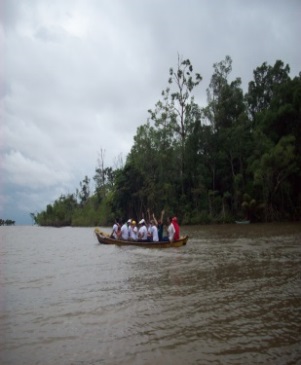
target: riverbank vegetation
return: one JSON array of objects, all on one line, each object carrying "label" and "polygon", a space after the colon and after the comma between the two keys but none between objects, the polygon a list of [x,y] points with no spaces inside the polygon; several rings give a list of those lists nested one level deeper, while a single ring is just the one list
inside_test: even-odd
[{"label": "riverbank vegetation", "polygon": [[240,77],[231,81],[232,59],[228,56],[213,66],[214,71],[207,92],[208,99],[206,107],[200,107],[195,98],[197,88],[202,80],[201,74],[195,73],[191,61],[178,59],[177,68],[170,68],[168,84],[161,98],[149,112],[149,119],[137,129],[132,148],[124,164],[115,168],[105,166],[105,153],[101,150],[101,157],[93,178],[95,189],[90,193],[91,179],[86,176],[75,193],[60,197],[43,211],[36,214],[31,213],[33,220],[40,225],[65,226],[91,226],[112,224],[114,217],[139,217],[149,209],[157,214],[164,208],[167,214],[177,214],[182,224],[190,224],[218,222],[232,222],[236,219],[247,219],[253,221],[299,220],[301,215],[301,74],[291,79],[289,66],[279,60],[272,66],[265,63],[255,69],[246,94],[242,89]]},{"label": "riverbank vegetation", "polygon": [[7,219],[3,220],[5,219],[0,219],[0,226],[8,226],[15,225],[15,221],[10,219]]}]

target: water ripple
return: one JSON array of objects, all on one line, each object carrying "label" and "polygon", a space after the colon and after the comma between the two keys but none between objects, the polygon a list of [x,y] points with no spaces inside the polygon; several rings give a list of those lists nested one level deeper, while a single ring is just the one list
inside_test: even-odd
[{"label": "water ripple", "polygon": [[246,227],[219,227],[188,227],[187,231],[191,237],[187,246],[179,249],[151,250],[138,247],[119,247],[98,245],[89,229],[44,229],[36,227],[4,227],[5,245],[1,247],[0,306],[0,365],[23,364],[115,364],[159,365],[206,364],[289,364],[301,363],[301,259],[300,234],[289,225],[283,234],[275,226],[275,236],[271,231],[271,226]]}]

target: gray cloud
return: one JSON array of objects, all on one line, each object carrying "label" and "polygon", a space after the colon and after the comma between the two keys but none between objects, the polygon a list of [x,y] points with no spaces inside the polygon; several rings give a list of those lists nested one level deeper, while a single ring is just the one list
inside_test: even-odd
[{"label": "gray cloud", "polygon": [[197,91],[196,98],[202,105],[206,104],[206,92],[213,70],[212,65],[230,55],[233,60],[232,78],[242,77],[244,89],[252,78],[253,70],[266,61],[271,65],[279,58],[291,66],[292,76],[300,72],[299,29],[300,2],[296,0],[287,2],[275,0],[244,2],[236,0],[221,1],[183,0],[116,0],[112,1],[80,0],[22,0],[4,0],[2,4],[0,35],[1,53],[5,55],[0,69],[1,87],[1,133],[4,137],[0,140],[1,164],[1,175],[0,216],[6,218],[18,217],[17,223],[30,223],[29,211],[39,211],[61,194],[74,192],[85,175],[93,177],[100,149],[105,150],[105,164],[111,167],[120,154],[124,159],[130,150],[137,127],[146,122],[148,115],[147,110],[154,107],[167,83],[169,68],[177,65],[177,54],[191,60],[195,70],[203,75],[203,81]]}]

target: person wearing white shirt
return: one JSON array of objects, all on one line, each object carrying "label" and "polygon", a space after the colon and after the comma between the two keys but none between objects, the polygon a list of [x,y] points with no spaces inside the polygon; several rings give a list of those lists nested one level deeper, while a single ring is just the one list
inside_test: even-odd
[{"label": "person wearing white shirt", "polygon": [[170,216],[168,219],[167,217],[167,222],[168,226],[167,230],[168,236],[163,237],[163,241],[167,241],[172,242],[174,241],[174,237],[176,230],[175,232],[175,228],[172,222],[172,218]]},{"label": "person wearing white shirt", "polygon": [[136,225],[136,221],[132,221],[131,223],[130,232],[130,239],[134,241],[137,241],[138,239],[138,229]]},{"label": "person wearing white shirt", "polygon": [[138,241],[147,241],[148,239],[148,234],[144,219],[143,219],[139,221],[140,229],[139,227],[138,234]]},{"label": "person wearing white shirt", "polygon": [[121,230],[121,237],[119,237],[123,240],[128,240],[129,238],[129,226],[131,222],[131,219],[130,219],[122,225]]},{"label": "person wearing white shirt", "polygon": [[120,227],[118,219],[115,219],[115,223],[114,223],[111,235],[111,238],[117,239],[118,237],[118,231]]},{"label": "person wearing white shirt", "polygon": [[159,241],[158,230],[157,226],[156,225],[154,220],[152,220],[151,223],[151,227],[150,231],[151,235],[151,238],[153,242],[157,242]]}]

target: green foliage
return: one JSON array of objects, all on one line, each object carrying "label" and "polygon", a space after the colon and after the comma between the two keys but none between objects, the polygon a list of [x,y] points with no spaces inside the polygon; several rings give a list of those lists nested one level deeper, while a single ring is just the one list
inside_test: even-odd
[{"label": "green foliage", "polygon": [[104,226],[109,224],[110,210],[105,199],[100,205],[97,201],[97,196],[95,195],[88,200],[84,208],[76,210],[72,218],[71,226],[83,226],[81,227],[90,226]]},{"label": "green foliage", "polygon": [[246,98],[252,118],[256,120],[256,118],[260,113],[265,111],[269,109],[272,102],[275,96],[277,97],[277,89],[282,85],[289,81],[289,73],[290,69],[288,65],[284,66],[283,61],[277,60],[274,66],[268,66],[265,61],[260,67],[257,67],[253,74],[254,74],[254,80],[249,83],[249,89]]},{"label": "green foliage", "polygon": [[195,91],[202,79],[194,70],[190,60],[178,60],[177,68],[169,71],[168,87],[162,92],[162,99],[156,103],[154,110],[149,110],[150,120],[138,127],[131,150],[123,166],[115,170],[104,165],[104,150],[94,174],[95,190],[92,196],[89,188],[90,178],[85,177],[75,195],[62,196],[52,204],[48,204],[45,211],[31,215],[34,222],[41,225],[56,225],[91,226],[112,224],[115,217],[142,217],[149,209],[158,216],[163,208],[168,215],[176,214],[182,224],[226,223],[245,218],[255,221],[267,221],[285,219],[300,219],[301,213],[301,77],[289,78],[289,66],[278,60],[273,67],[264,63],[254,71],[254,79],[249,82],[248,92],[244,95],[239,77],[231,81],[232,59],[227,55],[224,60],[213,65],[213,74],[207,91],[208,105],[202,109],[195,101]]},{"label": "green foliage", "polygon": [[78,207],[78,204],[73,193],[66,196],[63,195],[52,204],[54,205],[48,204],[46,210],[39,213],[35,215],[33,213],[32,217],[37,224],[44,226],[54,226],[58,227],[63,226],[70,226],[72,221],[72,217],[74,213]]},{"label": "green foliage", "polygon": [[80,206],[82,206],[83,207],[88,200],[88,199],[90,195],[90,186],[89,188],[90,179],[86,175],[85,178],[80,183],[80,190],[77,191],[77,195],[80,201]]},{"label": "green foliage", "polygon": [[0,220],[0,226],[8,226],[15,225],[15,221],[10,219],[5,219],[7,220],[1,219]]}]

